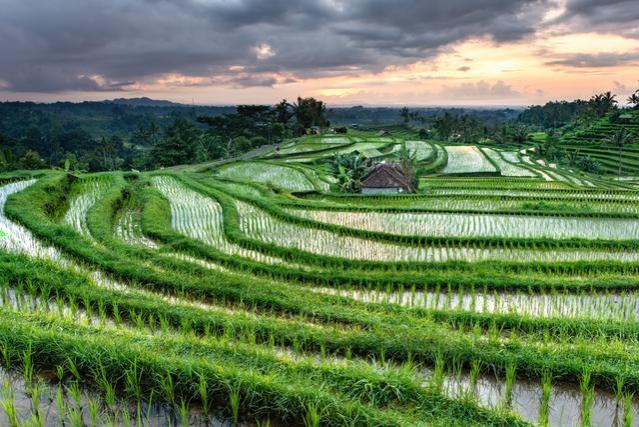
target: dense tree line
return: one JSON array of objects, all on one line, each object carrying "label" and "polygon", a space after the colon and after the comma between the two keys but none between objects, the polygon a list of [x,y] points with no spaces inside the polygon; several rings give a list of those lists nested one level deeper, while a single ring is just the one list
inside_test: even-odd
[{"label": "dense tree line", "polygon": [[[582,132],[587,134],[591,132],[593,123],[615,124],[614,132],[601,134],[598,141],[602,147],[608,147],[617,150],[619,166],[618,175],[622,175],[622,157],[625,146],[639,141],[636,136],[626,124],[631,123],[639,123],[639,117],[632,111],[639,109],[639,89],[625,100],[625,106],[618,100],[616,95],[609,91],[593,95],[590,99],[570,102],[550,102],[542,106],[531,106],[519,116],[519,121],[546,131],[545,141],[537,142],[536,147],[536,154],[552,162],[566,164],[593,173],[600,173],[602,169],[602,164],[588,155],[581,155],[579,150],[572,151],[564,148],[561,143],[561,137]],[[592,138],[588,138],[588,144],[592,143]]]},{"label": "dense tree line", "polygon": [[446,114],[457,116],[471,116],[488,125],[497,125],[517,118],[522,111],[522,108],[499,108],[441,107],[376,107],[355,106],[346,108],[331,108],[327,110],[327,117],[331,122],[346,125],[352,124],[367,125],[397,123],[403,123],[411,125],[429,127],[435,119]]},{"label": "dense tree line", "polygon": [[[549,102],[542,106],[538,105],[529,107],[519,115],[518,121],[530,125],[543,129],[557,129],[569,125],[577,126],[590,124],[595,120],[602,118],[610,114],[618,113],[622,104],[612,92],[608,91],[594,95],[589,100],[584,100],[578,99],[570,102],[566,101],[557,101]],[[638,90],[626,99],[625,105],[633,109],[639,109],[639,90]]]},{"label": "dense tree line", "polygon": [[466,144],[474,144],[483,140],[489,140],[493,142],[505,144],[510,143],[524,143],[528,138],[529,130],[526,126],[512,120],[495,123],[487,123],[472,115],[455,115],[447,112],[442,115],[435,118],[432,123],[432,136],[440,140],[458,142]]},{"label": "dense tree line", "polygon": [[234,107],[193,107],[176,105],[168,106],[140,105],[109,102],[56,103],[46,104],[27,102],[0,102],[0,166],[3,170],[23,168],[60,167],[67,165],[74,170],[101,171],[122,168],[144,168],[149,161],[148,152],[163,136],[167,128],[180,119],[194,121],[198,115],[207,114],[212,115],[232,111]]},{"label": "dense tree line", "polygon": [[[501,143],[522,143],[527,141],[530,131],[556,129],[568,132],[589,124],[600,117],[609,117],[613,120],[620,115],[619,102],[614,94],[606,92],[585,100],[550,102],[542,106],[533,106],[523,111],[515,109],[480,109],[437,107],[429,108],[352,107],[328,109],[322,101],[311,98],[299,98],[292,103],[284,100],[276,105],[242,105],[235,107],[198,107],[151,100],[40,104],[28,102],[0,102],[0,170],[68,167],[74,170],[97,171],[134,168],[142,170],[185,163],[194,163],[235,156],[266,144],[276,144],[284,139],[301,135],[313,127],[328,127],[331,123],[348,124],[402,123],[408,127],[419,130],[419,137],[472,144],[485,140]],[[630,108],[639,109],[639,90],[626,100]],[[343,126],[338,126],[339,131],[347,131]]]},{"label": "dense tree line", "polygon": [[525,124],[538,126],[544,128],[557,128],[565,125],[569,123],[579,114],[586,109],[588,105],[587,101],[582,100],[570,101],[557,101],[549,102],[542,106],[538,105],[530,107],[520,114],[518,120]]},{"label": "dense tree line", "polygon": [[121,169],[150,169],[184,163],[192,163],[233,156],[265,144],[276,143],[284,138],[302,134],[311,126],[329,126],[324,103],[312,98],[298,98],[294,103],[283,101],[275,106],[195,107],[177,105],[163,106],[100,102],[42,104],[30,103],[0,103],[0,170],[35,169],[46,167],[68,167],[73,170],[98,171]]}]

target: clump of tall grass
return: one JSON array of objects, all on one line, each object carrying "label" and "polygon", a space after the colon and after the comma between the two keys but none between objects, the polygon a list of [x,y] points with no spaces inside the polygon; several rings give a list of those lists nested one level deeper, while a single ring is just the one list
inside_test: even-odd
[{"label": "clump of tall grass", "polygon": [[542,372],[541,383],[542,396],[541,397],[539,419],[539,424],[546,427],[549,423],[550,401],[552,393],[553,387],[553,378],[551,373],[549,370],[545,370]]}]

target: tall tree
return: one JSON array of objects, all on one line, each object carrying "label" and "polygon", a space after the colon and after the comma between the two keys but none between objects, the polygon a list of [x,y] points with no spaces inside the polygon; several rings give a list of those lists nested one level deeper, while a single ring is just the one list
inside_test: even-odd
[{"label": "tall tree", "polygon": [[406,107],[402,107],[400,110],[400,117],[402,117],[403,121],[405,124],[409,123],[409,122],[411,118],[411,114],[410,110]]},{"label": "tall tree", "polygon": [[102,137],[100,144],[100,151],[102,156],[103,170],[113,170],[115,162],[114,163],[114,158],[116,151],[116,145],[111,137]]},{"label": "tall tree", "polygon": [[295,113],[293,110],[293,106],[285,99],[284,99],[274,107],[275,117],[276,122],[285,125],[287,125],[292,118],[294,117]]},{"label": "tall tree", "polygon": [[[278,122],[279,118],[278,110],[264,105],[239,105],[236,109],[235,113],[226,114],[219,116],[202,116],[197,118],[198,122],[207,124],[209,127],[209,134],[213,137],[221,139],[228,148],[227,152],[230,156],[234,151],[234,147],[244,146],[243,140],[252,140],[257,143],[271,143],[274,139],[279,140],[284,134],[283,124]],[[238,139],[243,142],[240,144],[235,143]]]},{"label": "tall tree", "polygon": [[629,96],[627,100],[629,105],[631,105],[633,109],[639,109],[639,90],[638,90],[633,93],[633,94]]},{"label": "tall tree", "polygon": [[459,135],[461,141],[468,144],[475,143],[481,136],[482,126],[478,119],[468,115],[464,115],[456,120],[456,128]]},{"label": "tall tree", "polygon": [[529,139],[529,131],[526,126],[521,125],[517,125],[512,127],[510,132],[510,136],[513,142],[521,144],[525,142]]},{"label": "tall tree", "polygon": [[604,140],[608,143],[618,148],[619,152],[618,160],[619,162],[619,171],[618,173],[621,178],[622,170],[622,162],[621,164],[623,150],[626,145],[632,143],[632,133],[628,132],[626,128],[622,128]]},{"label": "tall tree", "polygon": [[324,127],[330,125],[326,116],[326,106],[324,102],[311,97],[309,98],[304,98],[298,97],[297,102],[293,104],[289,104],[294,112],[294,116],[298,124],[305,129],[307,129],[313,126],[317,126]]},{"label": "tall tree", "polygon": [[22,168],[30,170],[34,170],[46,168],[47,166],[46,164],[37,152],[32,150],[28,150],[25,154],[20,160],[20,164]]},{"label": "tall tree", "polygon": [[403,172],[405,176],[409,177],[411,181],[412,190],[418,188],[419,180],[419,176],[417,170],[417,155],[416,150],[410,150],[406,145],[405,140],[397,154],[399,165]]},{"label": "tall tree", "polygon": [[196,151],[199,143],[199,132],[188,120],[178,117],[172,125],[167,128],[164,138],[153,148],[152,155],[155,162],[161,166],[171,166],[181,164],[189,163],[195,160]]},{"label": "tall tree", "polygon": [[615,108],[617,103],[616,96],[609,91],[608,92],[593,95],[589,101],[589,105],[592,110],[596,115],[598,117],[602,117]]},{"label": "tall tree", "polygon": [[132,141],[137,144],[145,146],[152,146],[156,145],[159,140],[161,136],[161,132],[155,121],[152,119],[148,125],[140,124],[134,132],[132,136]]},{"label": "tall tree", "polygon": [[451,115],[450,113],[446,112],[443,117],[438,117],[435,121],[433,126],[437,134],[439,139],[444,140],[448,140],[452,134],[454,130],[456,120],[455,116]]}]

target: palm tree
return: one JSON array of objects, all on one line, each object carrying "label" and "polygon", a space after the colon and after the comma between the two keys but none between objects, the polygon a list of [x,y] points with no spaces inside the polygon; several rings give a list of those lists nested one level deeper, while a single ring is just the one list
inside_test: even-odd
[{"label": "palm tree", "polygon": [[603,94],[602,99],[602,100],[604,104],[607,108],[609,111],[616,103],[617,105],[616,95],[609,91],[608,91]]},{"label": "palm tree", "polygon": [[401,149],[398,151],[397,156],[399,160],[399,165],[402,170],[406,176],[410,178],[412,187],[417,188],[419,181],[419,177],[417,173],[417,154],[416,150],[410,150],[406,145],[405,140],[402,144]]},{"label": "palm tree", "polygon": [[632,105],[634,109],[639,109],[639,90],[638,90],[634,93],[627,99],[628,103],[628,104]]},{"label": "palm tree", "polygon": [[614,109],[616,104],[617,104],[616,95],[609,91],[601,94],[596,94],[592,96],[588,103],[592,111],[599,117],[603,117],[610,111]]},{"label": "palm tree", "polygon": [[605,139],[605,142],[619,148],[619,175],[621,178],[622,170],[622,164],[621,162],[623,149],[625,145],[631,143],[632,135],[626,128],[621,128],[613,134]]}]

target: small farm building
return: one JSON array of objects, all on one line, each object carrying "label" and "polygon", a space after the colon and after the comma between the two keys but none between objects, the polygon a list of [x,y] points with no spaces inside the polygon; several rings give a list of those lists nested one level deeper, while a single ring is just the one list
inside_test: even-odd
[{"label": "small farm building", "polygon": [[390,163],[378,163],[371,171],[362,182],[362,194],[394,194],[408,192],[413,192],[413,187],[410,180],[398,165]]}]

